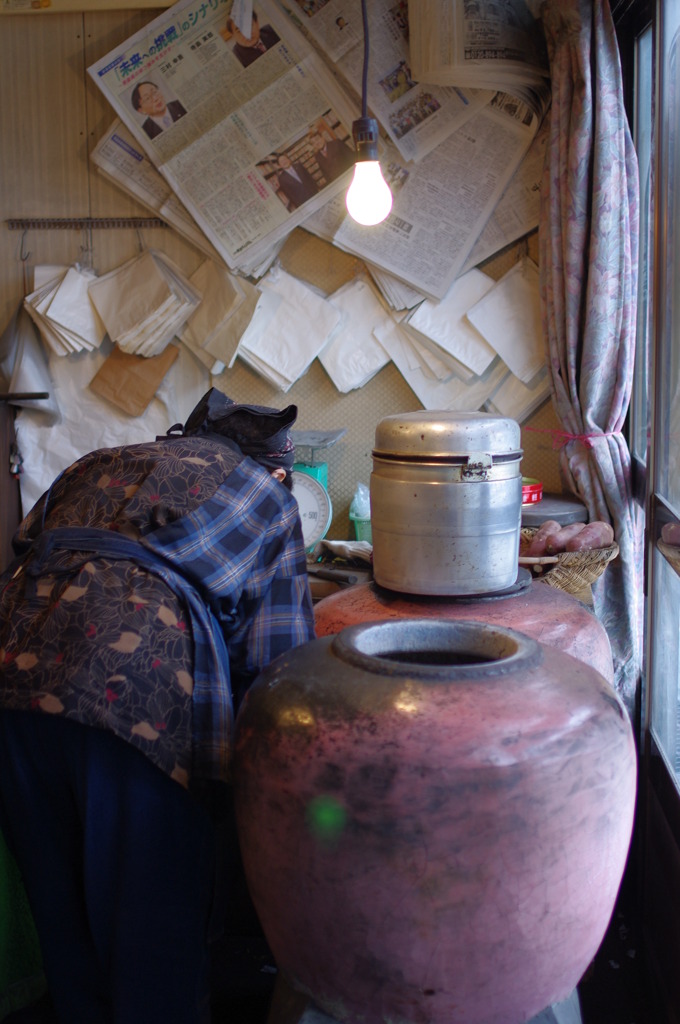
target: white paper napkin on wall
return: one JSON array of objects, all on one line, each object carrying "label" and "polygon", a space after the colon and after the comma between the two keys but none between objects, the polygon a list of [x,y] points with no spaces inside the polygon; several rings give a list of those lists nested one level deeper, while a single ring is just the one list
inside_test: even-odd
[{"label": "white paper napkin on wall", "polygon": [[375,330],[376,336],[389,354],[397,368],[425,409],[451,409],[459,411],[478,411],[499,386],[508,372],[507,368],[497,356],[483,374],[464,381],[454,376],[444,381],[436,379],[414,360],[409,336],[391,318],[386,318]]},{"label": "white paper napkin on wall", "polygon": [[36,325],[44,342],[55,354],[63,356],[85,350],[92,350],[100,346],[106,334],[105,328],[89,298],[88,287],[95,278],[94,272],[79,266],[63,267],[42,265],[35,268],[34,276],[35,288],[24,300],[24,307]]},{"label": "white paper napkin on wall", "polygon": [[74,266],[68,269],[49,305],[48,315],[52,323],[70,332],[80,340],[83,348],[99,348],[105,336],[106,329],[89,297],[88,289],[95,277],[94,272]]},{"label": "white paper napkin on wall", "polygon": [[550,396],[551,391],[547,367],[544,367],[527,386],[509,371],[498,388],[491,396],[485,407],[488,411],[512,418],[519,423],[523,422],[537,410]]},{"label": "white paper napkin on wall", "polygon": [[484,297],[467,311],[467,318],[500,356],[515,376],[527,386],[546,364],[546,356],[542,333],[539,291],[539,268],[529,257],[522,259],[507,272]]},{"label": "white paper napkin on wall", "polygon": [[[236,277],[212,259],[206,259],[189,279],[202,296],[202,300],[186,322],[181,332],[181,339],[214,375],[220,373],[234,358],[240,337],[230,330],[230,322],[246,300],[246,292]],[[250,307],[252,316],[255,308],[255,301]]]},{"label": "white paper napkin on wall", "polygon": [[343,316],[340,325],[319,357],[321,363],[338,390],[345,393],[364,385],[390,361],[390,357],[373,333],[373,329],[385,318],[385,309],[370,285],[364,279],[357,279],[343,286],[330,296],[330,300]]},{"label": "white paper napkin on wall", "polygon": [[123,351],[149,356],[160,353],[184,325],[201,301],[201,294],[170,259],[162,253],[154,250],[147,250],[89,284],[89,295],[106,328],[108,335]]},{"label": "white paper napkin on wall", "polygon": [[427,299],[405,318],[404,326],[407,331],[413,331],[434,342],[466,367],[471,374],[482,375],[496,356],[494,349],[476,328],[465,319],[465,313],[494,287],[494,279],[475,268],[458,278],[440,301]]},{"label": "white paper napkin on wall", "polygon": [[[252,328],[244,333],[237,354],[284,393],[306,372],[312,362],[324,348],[342,320],[341,311],[331,302],[308,285],[277,266],[271,269],[258,285],[263,297],[259,322],[253,317]],[[265,325],[264,308],[272,311]]]}]

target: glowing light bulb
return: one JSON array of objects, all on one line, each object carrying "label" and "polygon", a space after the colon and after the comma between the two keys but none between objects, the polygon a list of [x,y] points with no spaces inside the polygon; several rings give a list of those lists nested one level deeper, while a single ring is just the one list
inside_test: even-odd
[{"label": "glowing light bulb", "polygon": [[356,163],[354,176],[346,197],[346,206],[351,217],[360,224],[367,226],[374,226],[385,220],[391,210],[393,198],[390,190],[382,175],[380,164],[377,160],[362,160]]},{"label": "glowing light bulb", "polygon": [[354,121],[352,127],[352,132],[356,150],[356,157],[354,177],[346,196],[347,210],[354,220],[365,226],[373,226],[383,221],[389,215],[392,205],[392,194],[383,177],[378,158],[378,141],[379,133],[377,120],[365,116]]}]

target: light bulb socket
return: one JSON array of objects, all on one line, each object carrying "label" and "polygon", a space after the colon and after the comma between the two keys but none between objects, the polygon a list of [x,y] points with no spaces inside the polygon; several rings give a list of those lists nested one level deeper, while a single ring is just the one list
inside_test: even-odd
[{"label": "light bulb socket", "polygon": [[356,151],[355,162],[368,161],[378,161],[378,145],[379,131],[377,119],[366,117],[361,117],[352,123],[352,133]]}]

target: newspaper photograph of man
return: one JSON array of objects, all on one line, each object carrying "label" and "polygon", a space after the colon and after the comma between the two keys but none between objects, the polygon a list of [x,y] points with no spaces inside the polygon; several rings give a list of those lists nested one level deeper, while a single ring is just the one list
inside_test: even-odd
[{"label": "newspaper photograph of man", "polygon": [[138,114],[144,117],[142,128],[151,139],[155,138],[188,112],[177,99],[167,100],[160,88],[153,81],[145,80],[137,84],[131,94],[131,104]]},{"label": "newspaper photograph of man", "polygon": [[268,184],[289,211],[294,211],[319,193],[319,182],[303,162],[308,151],[299,144],[285,152],[274,152],[258,163],[258,167],[263,173]]},{"label": "newspaper photograph of man", "polygon": [[250,33],[247,37],[238,27],[232,17],[228,17],[225,26],[221,31],[222,38],[226,41],[234,40],[234,45],[232,51],[244,68],[248,67],[264,53],[281,40],[271,25],[267,24],[260,26],[257,12],[253,9]]},{"label": "newspaper photograph of man", "polygon": [[318,131],[310,135],[310,141],[312,146],[314,158],[322,173],[326,183],[333,181],[352,166],[355,161],[355,152],[345,141]]}]

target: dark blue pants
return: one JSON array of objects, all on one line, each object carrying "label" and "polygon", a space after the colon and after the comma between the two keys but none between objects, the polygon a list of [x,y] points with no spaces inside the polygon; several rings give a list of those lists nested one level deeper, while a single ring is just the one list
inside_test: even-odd
[{"label": "dark blue pants", "polygon": [[215,837],[212,819],[195,799],[129,744],[108,732],[44,714],[0,711],[0,824],[21,871],[39,936],[48,986],[59,1020],[65,1024],[203,1024],[210,1022],[208,933],[213,903],[215,868]]}]

